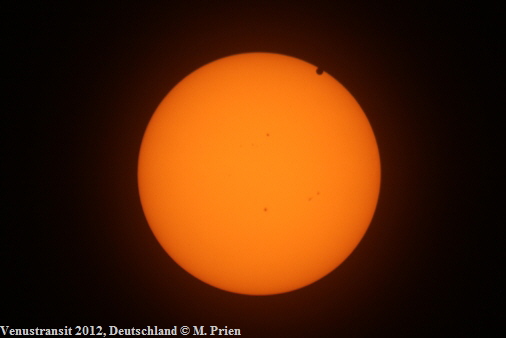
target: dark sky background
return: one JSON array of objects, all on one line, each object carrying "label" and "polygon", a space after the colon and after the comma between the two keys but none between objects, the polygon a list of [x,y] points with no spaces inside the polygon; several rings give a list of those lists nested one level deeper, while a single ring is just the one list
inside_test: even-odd
[{"label": "dark sky background", "polygon": [[[494,185],[484,153],[496,150],[488,131],[502,108],[486,109],[487,86],[493,77],[491,38],[494,9],[450,5],[437,7],[426,4],[362,6],[346,2],[329,5],[309,0],[305,6],[274,2],[220,5],[205,1],[191,4],[159,1],[126,5],[52,4],[3,7],[5,77],[7,84],[2,115],[2,190],[4,194],[0,259],[2,300],[0,325],[22,328],[94,325],[122,327],[204,325],[239,328],[246,337],[404,336],[479,332],[497,316],[500,295],[494,271],[503,269],[494,255],[498,253],[496,228],[501,224],[491,219],[492,206],[489,202],[489,186]],[[144,129],[161,99],[187,74],[210,61],[236,53],[259,51],[287,54],[317,65],[337,79],[353,94],[366,113],[375,132],[382,162],[382,185],[377,210],[368,232],[352,255],[334,272],[308,287],[282,295],[257,297],[228,293],[202,283],[177,266],[155,240],[144,217],[137,192],[136,173],[137,157]]]}]

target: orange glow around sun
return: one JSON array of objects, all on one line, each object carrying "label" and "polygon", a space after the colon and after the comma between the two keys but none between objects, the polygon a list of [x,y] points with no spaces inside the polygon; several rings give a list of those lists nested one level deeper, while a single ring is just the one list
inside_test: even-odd
[{"label": "orange glow around sun", "polygon": [[355,99],[342,85],[326,72],[317,71],[317,67],[297,58],[271,53],[245,53],[222,58],[203,66],[187,76],[171,90],[158,107],[151,119],[143,137],[138,164],[138,180],[141,203],[149,225],[158,241],[173,260],[189,273],[204,282],[221,289],[237,293],[253,295],[270,295],[295,290],[317,281],[335,269],[350,255],[364,235],[374,214],[380,189],[380,162],[377,144],[368,119]]}]

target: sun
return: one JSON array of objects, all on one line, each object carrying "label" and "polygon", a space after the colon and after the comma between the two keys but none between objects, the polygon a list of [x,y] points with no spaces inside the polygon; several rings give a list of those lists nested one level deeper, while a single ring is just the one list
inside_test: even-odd
[{"label": "sun", "polygon": [[205,65],[188,75],[173,88],[158,106],[147,127],[141,145],[138,164],[138,181],[141,203],[149,225],[160,244],[173,260],[189,273],[204,282],[220,289],[248,295],[271,295],[296,290],[319,280],[340,265],[356,247],[368,228],[376,207],[380,186],[380,159],[375,136],[366,115],[351,94],[332,76],[309,63],[293,57],[271,53],[246,53],[225,57]]}]

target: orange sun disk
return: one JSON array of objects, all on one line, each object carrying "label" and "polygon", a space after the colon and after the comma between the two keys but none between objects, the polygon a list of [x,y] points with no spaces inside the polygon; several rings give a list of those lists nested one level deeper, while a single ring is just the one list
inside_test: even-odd
[{"label": "orange sun disk", "polygon": [[207,64],[190,74],[174,87],[159,105],[151,119],[143,137],[138,164],[138,180],[141,203],[149,225],[160,244],[175,262],[198,279],[223,290],[250,295],[270,295],[295,290],[319,280],[340,265],[356,247],[370,224],[377,203],[380,185],[380,159],[374,134],[366,116],[352,95],[335,79],[315,66],[296,58],[272,53],[247,53],[226,57]]}]

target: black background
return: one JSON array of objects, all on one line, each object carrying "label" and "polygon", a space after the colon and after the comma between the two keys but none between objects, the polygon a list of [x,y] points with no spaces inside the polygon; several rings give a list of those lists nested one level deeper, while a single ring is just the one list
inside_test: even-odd
[{"label": "black background", "polygon": [[[394,336],[478,332],[496,315],[499,295],[492,270],[501,268],[491,254],[496,247],[494,230],[500,224],[489,220],[488,187],[492,183],[483,157],[488,131],[488,124],[494,124],[497,112],[486,110],[486,84],[493,52],[488,43],[494,22],[493,9],[464,6],[400,5],[325,4],[309,0],[304,6],[292,3],[235,3],[219,6],[213,2],[159,2],[130,4],[21,6],[4,8],[4,56],[8,56],[2,128],[3,205],[1,262],[2,304],[0,324],[20,328],[58,328],[68,325],[115,325],[119,327],[210,325],[240,329],[246,337],[345,336]],[[136,182],[136,161],[143,132],[155,108],[169,90],[190,72],[213,60],[236,53],[259,51],[292,55],[323,68],[345,86],[363,107],[375,132],[382,161],[382,185],[377,211],[367,234],[352,255],[334,272],[308,287],[282,295],[257,297],[227,293],[202,283],[179,268],[156,242],[141,211]]]}]

